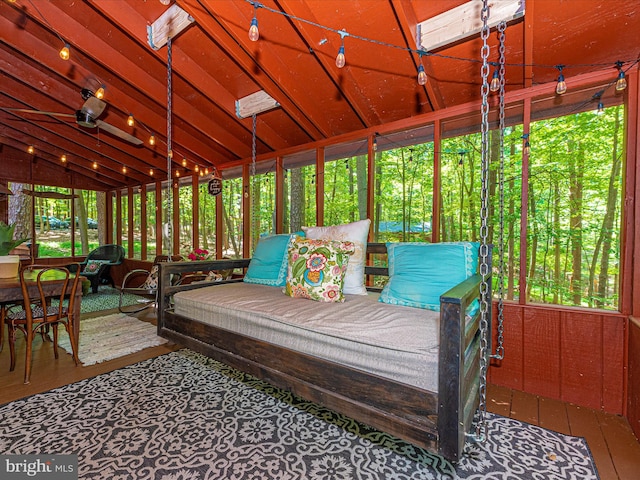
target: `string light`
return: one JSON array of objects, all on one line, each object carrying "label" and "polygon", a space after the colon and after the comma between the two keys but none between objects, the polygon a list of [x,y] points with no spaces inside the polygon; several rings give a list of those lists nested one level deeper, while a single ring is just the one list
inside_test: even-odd
[{"label": "string light", "polygon": [[122,168],[122,173],[125,174],[127,173],[127,167],[123,165]]},{"label": "string light", "polygon": [[194,170],[195,172],[199,172],[199,166],[197,165],[195,165]]},{"label": "string light", "polygon": [[96,98],[101,99],[104,97],[105,91],[105,85],[103,84],[96,90],[95,95]]},{"label": "string light", "polygon": [[559,65],[555,67],[559,70],[559,73],[556,88],[556,94],[561,95],[565,93],[567,89],[565,78],[562,72],[564,67],[564,65]]},{"label": "string light", "polygon": [[149,139],[149,143],[151,146],[155,145],[156,139],[155,141],[155,136],[152,134]]},{"label": "string light", "polygon": [[67,162],[67,158],[66,154],[62,154],[60,158],[60,159],[62,163],[66,163]]},{"label": "string light", "polygon": [[154,170],[152,169],[149,170],[149,175],[152,176],[154,175]]},{"label": "string light", "polygon": [[338,32],[340,34],[341,40],[341,45],[338,52],[335,63],[337,68],[342,68],[344,67],[346,62],[345,58],[344,37],[350,35],[344,30],[342,30]]},{"label": "string light", "polygon": [[603,114],[604,112],[604,105],[602,101],[600,100],[598,104],[597,111],[596,113],[599,115]]},{"label": "string light", "polygon": [[491,92],[497,92],[500,88],[500,81],[498,69],[496,68],[494,71],[492,79],[490,83],[490,87],[489,88]]},{"label": "string light", "polygon": [[183,157],[182,162],[182,166],[185,167],[187,166],[187,159]]},{"label": "string light", "polygon": [[616,67],[618,68],[619,72],[617,80],[615,89],[619,92],[625,90],[627,86],[627,80],[626,82],[625,72],[622,70],[623,62],[619,61],[616,62]]},{"label": "string light", "polygon": [[29,145],[27,148],[27,152],[30,154],[34,154],[35,150],[34,146],[33,145]]},{"label": "string light", "polygon": [[418,71],[417,80],[418,84],[422,86],[426,84],[427,82],[427,76],[423,65],[421,63],[418,67]]},{"label": "string light", "polygon": [[60,49],[59,54],[60,58],[66,61],[69,60],[70,56],[70,45],[67,43],[65,43],[61,50]]},{"label": "string light", "polygon": [[530,152],[529,133],[525,133],[527,134],[523,134],[521,138],[524,139],[523,155],[528,156],[529,156]]},{"label": "string light", "polygon": [[257,11],[261,4],[257,3],[253,3],[254,9],[254,15],[252,19],[248,33],[249,39],[254,42],[258,41],[259,37],[259,33],[257,15]]},{"label": "string light", "polygon": [[135,123],[135,121],[133,116],[134,115],[130,113],[128,117],[127,122],[128,126],[133,127]]},{"label": "string light", "polygon": [[98,169],[98,165],[97,161],[94,161],[92,166],[94,170],[97,170]]}]

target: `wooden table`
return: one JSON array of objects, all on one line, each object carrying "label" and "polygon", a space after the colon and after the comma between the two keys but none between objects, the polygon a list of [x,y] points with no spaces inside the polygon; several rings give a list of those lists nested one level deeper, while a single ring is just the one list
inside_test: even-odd
[{"label": "wooden table", "polygon": [[[13,302],[23,302],[23,296],[19,276],[12,278],[0,278],[0,303]],[[61,271],[51,270],[44,273],[41,280],[45,294],[53,296],[60,295],[65,276]],[[80,278],[78,286],[75,296],[75,300],[73,313],[74,315],[72,327],[73,333],[76,340],[76,346],[79,339],[82,290],[81,285],[84,278]],[[28,289],[30,297],[35,299],[39,295],[36,283],[37,276],[37,272],[25,272],[25,279],[28,283]],[[69,290],[72,286],[72,281],[70,281],[67,288]]]}]

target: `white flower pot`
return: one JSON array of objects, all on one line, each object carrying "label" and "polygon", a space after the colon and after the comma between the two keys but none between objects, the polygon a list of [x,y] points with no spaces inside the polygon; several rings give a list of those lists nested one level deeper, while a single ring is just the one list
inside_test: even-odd
[{"label": "white flower pot", "polygon": [[5,256],[0,256],[0,278],[17,278],[18,274],[20,262],[20,255],[7,255]]}]

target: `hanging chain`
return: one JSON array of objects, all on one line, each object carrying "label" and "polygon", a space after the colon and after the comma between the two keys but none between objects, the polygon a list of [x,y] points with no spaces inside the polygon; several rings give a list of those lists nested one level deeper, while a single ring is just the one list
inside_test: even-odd
[{"label": "hanging chain", "polygon": [[258,212],[256,212],[255,184],[256,180],[256,146],[257,114],[252,114],[252,158],[250,171],[251,205],[251,238],[253,239],[256,232],[252,230],[257,227],[259,233],[259,225],[256,225],[256,221],[259,217]]},{"label": "hanging chain", "polygon": [[499,42],[499,77],[500,81],[499,100],[499,151],[500,155],[498,173],[499,195],[499,228],[498,251],[498,307],[497,305],[498,319],[497,325],[498,333],[498,337],[496,353],[490,357],[500,360],[504,359],[504,165],[505,159],[504,146],[505,124],[505,104],[504,100],[505,92],[505,36],[506,22],[503,21],[498,24]]},{"label": "hanging chain", "polygon": [[483,26],[481,32],[483,44],[481,51],[482,63],[481,74],[482,80],[481,95],[482,99],[481,110],[481,178],[482,182],[481,197],[480,258],[480,273],[482,278],[480,286],[480,367],[479,396],[478,419],[476,426],[475,437],[470,437],[477,442],[484,442],[486,438],[486,380],[488,365],[488,310],[490,306],[488,297],[489,287],[488,280],[489,272],[488,259],[489,255],[488,246],[488,230],[489,190],[488,186],[489,172],[489,153],[488,149],[489,115],[488,97],[489,93],[489,65],[488,61],[489,53],[488,39],[490,30],[488,24],[489,13],[488,0],[483,0],[481,15]]},{"label": "hanging chain", "polygon": [[168,190],[167,207],[166,211],[167,215],[168,237],[168,260],[170,261],[173,254],[173,239],[172,216],[172,193],[173,189],[172,176],[172,40],[170,36],[167,39],[167,176]]}]

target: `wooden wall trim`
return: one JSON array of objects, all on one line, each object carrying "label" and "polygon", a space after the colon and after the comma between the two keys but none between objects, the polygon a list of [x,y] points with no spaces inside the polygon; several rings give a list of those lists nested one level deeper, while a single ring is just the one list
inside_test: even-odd
[{"label": "wooden wall trim", "polygon": [[629,423],[637,438],[640,438],[640,317],[634,316],[629,318],[628,365],[628,375],[627,410],[626,415],[628,419]]}]

